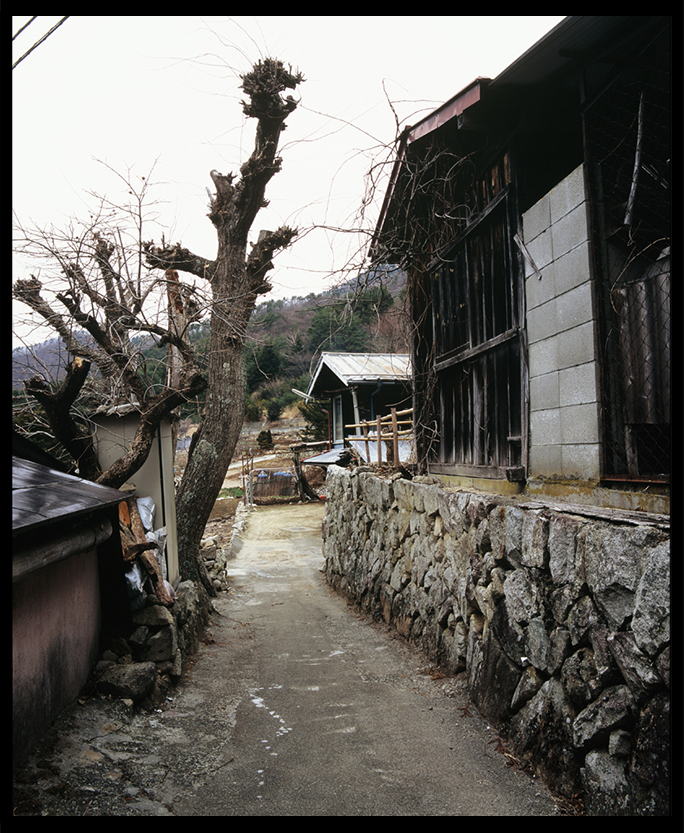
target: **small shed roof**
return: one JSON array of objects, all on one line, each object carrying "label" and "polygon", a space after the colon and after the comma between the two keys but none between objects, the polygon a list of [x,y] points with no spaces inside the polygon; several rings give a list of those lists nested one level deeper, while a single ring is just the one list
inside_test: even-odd
[{"label": "small shed roof", "polygon": [[408,382],[411,378],[411,366],[409,354],[352,353],[323,352],[320,358],[307,392],[310,396],[316,387],[322,372],[329,371],[347,387],[357,384],[393,381]]},{"label": "small shed roof", "polygon": [[13,535],[30,531],[74,517],[88,515],[95,511],[115,505],[125,498],[126,493],[88,481],[15,456],[13,462],[12,504],[13,524]]},{"label": "small shed roof", "polygon": [[343,459],[347,456],[351,456],[349,450],[342,446],[334,447],[328,451],[322,453],[302,460],[302,464],[309,464],[322,466],[326,466],[336,464],[340,464]]}]

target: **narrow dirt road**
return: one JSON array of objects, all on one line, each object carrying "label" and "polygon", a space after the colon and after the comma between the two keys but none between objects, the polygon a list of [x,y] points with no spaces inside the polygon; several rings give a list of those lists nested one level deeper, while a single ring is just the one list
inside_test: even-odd
[{"label": "narrow dirt road", "polygon": [[230,563],[231,591],[220,596],[208,639],[166,708],[154,714],[129,714],[121,704],[88,702],[63,722],[50,756],[43,756],[44,783],[52,772],[53,788],[43,814],[223,816],[292,815],[472,815],[542,816],[560,814],[546,787],[515,767],[497,748],[497,735],[469,706],[461,680],[432,675],[423,657],[381,625],[372,624],[349,608],[326,584],[322,575],[321,532],[323,505],[259,507],[250,518],[242,549]]}]

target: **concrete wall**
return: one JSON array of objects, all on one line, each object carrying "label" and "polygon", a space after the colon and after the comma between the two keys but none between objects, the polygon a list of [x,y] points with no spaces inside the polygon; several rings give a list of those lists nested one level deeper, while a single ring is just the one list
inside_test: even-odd
[{"label": "concrete wall", "polygon": [[[168,574],[164,577],[173,585],[180,577],[178,554],[173,456],[172,424],[170,419],[163,419],[160,425],[159,435],[155,437],[148,459],[132,479],[138,497],[151,497],[155,503],[155,528],[167,527],[166,551]],[[122,416],[97,415],[94,419],[98,426],[96,437],[96,452],[101,466],[105,469],[125,454],[135,437],[138,424],[137,414],[133,413]]]},{"label": "concrete wall", "polygon": [[529,351],[530,401],[530,446],[529,477],[558,477],[597,480],[601,473],[601,452],[599,418],[599,386],[595,310],[590,263],[588,206],[585,193],[583,168],[580,166],[523,214],[523,237],[526,246],[542,276],[540,280],[529,263],[525,263],[525,278]]},{"label": "concrete wall", "polygon": [[569,796],[583,789],[589,814],[661,815],[668,812],[670,736],[669,529],[668,519],[559,505],[551,506],[527,500],[446,490],[431,478],[379,477],[366,467],[349,470],[331,466],[328,471],[324,541],[325,569],[328,582],[369,614],[383,619],[451,673],[465,673],[472,700],[480,712],[495,724],[519,756],[530,760],[553,788]]},{"label": "concrete wall", "polygon": [[74,701],[87,679],[97,654],[100,619],[100,593],[96,550],[94,549],[70,557],[27,575],[13,584],[13,632],[12,636],[13,696],[13,765],[19,764],[40,739],[64,707]]}]

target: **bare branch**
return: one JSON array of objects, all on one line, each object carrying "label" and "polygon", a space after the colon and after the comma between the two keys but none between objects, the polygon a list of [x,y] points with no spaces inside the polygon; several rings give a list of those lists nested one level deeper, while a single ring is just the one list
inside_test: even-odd
[{"label": "bare branch", "polygon": [[265,188],[272,176],[280,170],[282,161],[276,154],[280,134],[285,128],[285,118],[297,108],[297,102],[290,96],[283,98],[281,94],[285,89],[293,89],[305,80],[302,74],[285,68],[281,61],[268,58],[256,63],[250,72],[243,75],[241,88],[250,97],[248,102],[242,102],[244,114],[258,120],[254,151],[240,169],[241,177],[235,184],[235,178],[232,174],[224,175],[212,170],[211,175],[217,193],[212,202],[209,217],[218,230],[226,229],[233,245],[244,244],[257,212],[265,205],[264,196]]},{"label": "bare branch", "polygon": [[97,478],[96,482],[114,488],[118,488],[140,469],[148,457],[156,429],[160,421],[178,406],[203,392],[207,386],[206,378],[197,371],[182,389],[173,389],[167,388],[157,396],[148,400],[145,407],[141,409],[137,431],[128,451]]},{"label": "bare branch", "polygon": [[71,408],[86,381],[91,365],[87,360],[77,357],[68,368],[66,377],[58,390],[52,392],[42,379],[35,377],[25,382],[25,389],[42,407],[56,438],[77,462],[80,475],[87,479],[95,479],[102,473],[93,448],[91,437],[76,422],[71,413]]},{"label": "bare branch", "polygon": [[249,279],[248,284],[253,287],[256,294],[263,294],[270,291],[271,287],[266,278],[266,273],[273,268],[272,258],[277,250],[281,250],[287,247],[297,235],[297,230],[284,226],[273,232],[262,232],[257,242],[253,247],[247,259],[246,271]]},{"label": "bare branch", "polygon": [[82,356],[98,366],[105,377],[114,377],[117,372],[116,365],[106,353],[94,346],[85,344],[76,337],[72,329],[61,315],[53,310],[51,306],[44,300],[40,292],[42,285],[38,279],[32,276],[29,280],[17,280],[13,288],[13,296],[24,303],[40,315],[61,337],[70,353],[75,356]]},{"label": "bare branch", "polygon": [[211,281],[215,270],[215,263],[202,257],[196,255],[178,244],[161,248],[154,246],[152,242],[143,242],[142,247],[147,264],[152,268],[167,269],[175,269],[192,274],[204,280]]}]

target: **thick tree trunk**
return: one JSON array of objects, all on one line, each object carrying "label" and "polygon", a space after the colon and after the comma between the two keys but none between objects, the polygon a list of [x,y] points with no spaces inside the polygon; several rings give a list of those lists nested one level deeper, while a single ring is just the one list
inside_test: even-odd
[{"label": "thick tree trunk", "polygon": [[244,340],[247,326],[258,296],[249,286],[245,273],[246,245],[228,246],[220,245],[212,281],[213,299],[210,332],[210,346],[205,409],[177,496],[177,526],[181,574],[194,580],[200,578],[210,594],[214,592],[207,580],[198,555],[203,532],[221,488],[243,426],[245,407],[245,387]]},{"label": "thick tree trunk", "polygon": [[243,347],[241,340],[229,339],[223,334],[215,331],[220,324],[225,331],[225,322],[212,320],[221,317],[214,315],[212,319],[211,354],[208,391],[204,415],[176,497],[177,529],[181,575],[194,581],[201,580],[210,595],[214,593],[199,559],[199,547],[204,530],[220,490],[242,428],[245,403],[245,381]]}]

